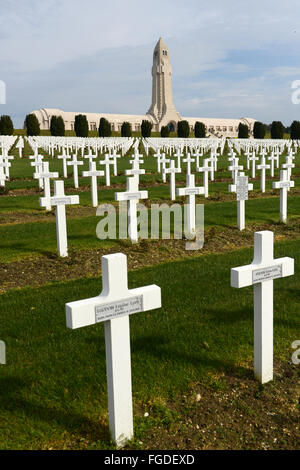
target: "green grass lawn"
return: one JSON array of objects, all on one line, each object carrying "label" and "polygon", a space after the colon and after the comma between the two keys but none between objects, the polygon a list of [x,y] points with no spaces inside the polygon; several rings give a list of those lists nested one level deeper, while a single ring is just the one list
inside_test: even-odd
[{"label": "green grass lawn", "polygon": [[[77,281],[54,284],[34,289],[14,290],[0,296],[1,322],[1,338],[7,345],[7,365],[0,368],[1,394],[0,419],[0,449],[44,448],[52,445],[61,447],[69,440],[89,437],[90,448],[106,448],[111,446],[107,432],[107,409],[104,332],[101,324],[73,331],[66,329],[64,305],[68,302],[97,295],[101,290],[101,279],[81,279]],[[218,388],[218,380],[211,378],[216,374],[231,371],[242,379],[251,369],[253,353],[253,302],[252,287],[239,290],[230,287],[230,268],[252,262],[253,249],[244,249],[224,255],[210,255],[191,260],[169,263],[129,273],[129,288],[155,283],[162,288],[162,309],[134,315],[130,318],[131,330],[133,393],[136,433],[142,439],[147,438],[143,434],[144,418],[140,411],[145,404],[159,398],[165,400],[185,391],[189,383],[198,381],[213,389]],[[297,268],[295,276],[275,281],[275,331],[274,344],[275,358],[289,361],[291,354],[291,343],[298,338],[300,321],[299,287],[300,275]],[[300,264],[299,241],[276,243],[275,256],[294,256],[296,266]]]}]

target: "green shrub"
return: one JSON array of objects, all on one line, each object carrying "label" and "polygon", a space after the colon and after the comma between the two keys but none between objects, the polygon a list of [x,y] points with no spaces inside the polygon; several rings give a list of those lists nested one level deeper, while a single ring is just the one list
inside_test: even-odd
[{"label": "green shrub", "polygon": [[75,120],[74,129],[77,137],[88,137],[88,124],[87,117],[84,115],[80,114],[75,116]]},{"label": "green shrub", "polygon": [[179,121],[178,123],[177,130],[177,134],[179,138],[188,138],[190,133],[190,129],[188,121],[184,120],[186,121]]},{"label": "green shrub", "polygon": [[35,136],[40,135],[40,125],[38,120],[35,114],[28,114],[25,119],[25,126],[27,133],[28,136]]}]

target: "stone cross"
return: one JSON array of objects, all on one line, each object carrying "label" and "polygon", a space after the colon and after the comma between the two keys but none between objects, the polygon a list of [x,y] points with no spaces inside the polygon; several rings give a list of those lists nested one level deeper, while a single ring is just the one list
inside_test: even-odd
[{"label": "stone cross", "polygon": [[161,308],[161,289],[156,284],[128,290],[127,269],[127,258],[124,254],[118,253],[110,255],[102,256],[102,291],[99,296],[66,304],[66,323],[68,328],[75,329],[104,322],[105,336],[106,362],[109,422],[109,427],[112,438],[119,448],[123,446],[133,438],[132,384],[131,373],[130,332],[129,315]]},{"label": "stone cross", "polygon": [[273,279],[294,275],[294,260],[290,258],[286,258],[274,259],[274,234],[270,231],[254,232],[254,259],[252,264],[245,266],[231,269],[231,287],[239,288],[254,285],[254,372],[255,376],[261,383],[265,383],[273,379]]},{"label": "stone cross", "polygon": [[198,195],[204,194],[204,187],[195,187],[195,175],[191,174],[186,174],[186,188],[178,188],[176,192],[178,196],[187,196],[188,201],[187,210],[187,231],[188,235],[192,238],[196,235],[196,223],[195,210],[196,212],[195,196]]},{"label": "stone cross", "polygon": [[265,191],[266,169],[270,169],[270,165],[267,165],[265,161],[265,156],[262,156],[262,157],[260,165],[257,166],[258,169],[261,170],[261,177],[260,182],[261,190],[264,194]]},{"label": "stone cross", "polygon": [[232,185],[229,185],[229,191],[237,193],[237,216],[238,226],[239,230],[245,230],[245,200],[248,200],[248,191],[253,189],[253,184],[248,184],[248,176],[245,176],[244,172],[238,173],[236,184]]},{"label": "stone cross", "polygon": [[78,161],[77,159],[77,155],[75,154],[73,154],[73,156],[72,160],[67,162],[67,165],[73,167],[73,174],[74,184],[74,188],[78,189],[79,188],[78,177],[78,166],[82,166],[84,162],[82,161]]},{"label": "stone cross", "polygon": [[171,159],[169,168],[167,168],[163,171],[167,174],[170,174],[170,196],[171,200],[175,200],[176,198],[175,178],[176,173],[180,173],[181,171],[181,169],[176,168],[175,165],[175,161]]},{"label": "stone cross", "polygon": [[287,170],[281,170],[280,173],[280,181],[278,182],[273,182],[273,189],[280,189],[280,218],[281,222],[286,223],[287,221],[287,193],[290,188],[295,186],[295,182],[290,180],[289,179]]},{"label": "stone cross", "polygon": [[60,257],[67,257],[68,255],[67,235],[66,218],[66,211],[65,206],[71,204],[79,204],[79,196],[66,196],[64,192],[64,182],[57,179],[54,183],[54,196],[47,198],[40,198],[40,206],[45,207],[50,206],[56,206],[56,224],[57,242],[58,252]]},{"label": "stone cross", "polygon": [[[49,172],[49,162],[43,162],[42,164],[42,168],[39,172],[34,174],[33,176],[36,180],[37,179],[43,178],[44,194],[44,198],[48,201],[50,201],[51,194],[50,187],[50,179],[56,178],[60,177],[58,172]],[[51,211],[51,203],[49,202],[45,207],[47,211]]]},{"label": "stone cross", "polygon": [[100,170],[102,171],[96,169],[96,162],[92,161],[90,161],[89,166],[89,171],[83,171],[82,174],[83,177],[90,177],[91,179],[91,186],[92,206],[94,207],[98,207],[98,198],[97,181],[97,177],[105,176],[104,175],[104,171]]},{"label": "stone cross", "polygon": [[148,191],[139,191],[137,178],[135,177],[127,177],[127,187],[126,192],[121,192],[115,193],[115,201],[127,201],[128,225],[128,233],[130,240],[134,243],[138,242],[137,221],[137,204],[140,199],[148,199]]}]

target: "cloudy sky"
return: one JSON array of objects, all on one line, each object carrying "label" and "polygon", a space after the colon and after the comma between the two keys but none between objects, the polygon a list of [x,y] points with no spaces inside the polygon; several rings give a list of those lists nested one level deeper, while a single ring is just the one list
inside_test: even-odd
[{"label": "cloudy sky", "polygon": [[161,35],[169,48],[173,70],[173,92],[175,105],[183,117],[252,117],[267,123],[281,119],[287,126],[295,119],[300,119],[300,105],[291,104],[292,82],[300,79],[300,23],[299,0],[212,0],[150,0],[110,0],[0,0],[0,79],[6,83],[7,93],[6,104],[0,104],[0,114],[12,115],[16,129],[22,126],[25,115],[30,111],[44,107],[60,108],[66,111],[145,114],[151,104],[151,72],[153,48]]}]

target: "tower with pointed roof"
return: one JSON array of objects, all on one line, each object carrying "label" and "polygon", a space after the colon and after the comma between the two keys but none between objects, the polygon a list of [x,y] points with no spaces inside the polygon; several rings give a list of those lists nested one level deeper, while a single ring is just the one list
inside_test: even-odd
[{"label": "tower with pointed roof", "polygon": [[151,116],[156,126],[157,130],[160,130],[162,126],[168,126],[175,129],[177,123],[181,118],[173,103],[172,82],[172,68],[171,68],[169,51],[165,43],[162,38],[160,38],[154,50],[152,72],[152,103],[147,114]]}]

